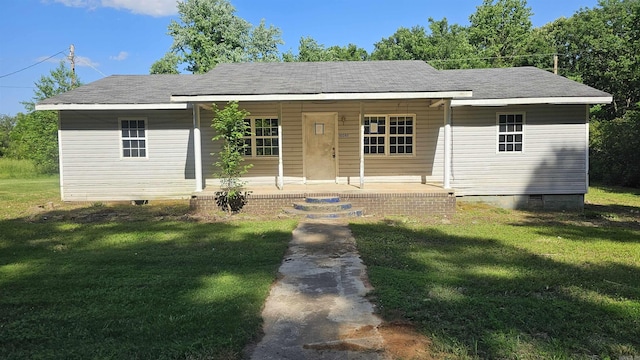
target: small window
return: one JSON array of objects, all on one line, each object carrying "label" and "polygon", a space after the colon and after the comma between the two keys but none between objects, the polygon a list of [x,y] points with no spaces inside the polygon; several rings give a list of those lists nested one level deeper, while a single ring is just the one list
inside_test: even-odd
[{"label": "small window", "polygon": [[244,119],[251,129],[245,136],[245,156],[259,157],[268,156],[279,156],[278,119],[271,117],[267,118],[257,117],[255,118]]},{"label": "small window", "polygon": [[365,115],[364,120],[364,129],[363,150],[365,155],[391,156],[402,155],[413,155],[415,150],[415,115]]},{"label": "small window", "polygon": [[516,114],[498,114],[498,152],[523,152],[523,143],[525,115],[521,113]]},{"label": "small window", "polygon": [[120,121],[121,129],[122,156],[126,158],[143,158],[147,157],[146,123],[146,119],[128,119]]}]

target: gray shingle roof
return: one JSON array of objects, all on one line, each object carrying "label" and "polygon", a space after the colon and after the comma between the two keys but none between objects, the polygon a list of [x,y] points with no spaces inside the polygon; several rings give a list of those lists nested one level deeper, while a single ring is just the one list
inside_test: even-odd
[{"label": "gray shingle roof", "polygon": [[43,100],[38,104],[158,104],[169,103],[170,97],[173,93],[193,82],[198,75],[167,75],[113,75],[82,86],[68,92]]},{"label": "gray shingle roof", "polygon": [[369,62],[310,62],[221,64],[197,80],[182,93],[174,93],[173,95],[193,96],[198,95],[247,95],[292,94],[351,93],[421,92],[467,90],[471,89],[439,80],[444,75],[423,61],[371,61]]},{"label": "gray shingle roof", "polygon": [[533,67],[438,71],[422,61],[371,61],[367,62],[269,63],[221,64],[205,75],[114,75],[42,101],[41,105],[64,104],[168,104],[171,96],[224,95],[314,94],[325,93],[381,93],[473,90],[472,100],[483,99],[573,97],[602,97],[611,95],[590,87]]},{"label": "gray shingle roof", "polygon": [[519,98],[579,97],[606,97],[611,95],[604,92],[547,71],[533,67],[519,67],[517,68],[499,68],[452,70],[444,70],[440,72],[456,81],[469,86],[473,92],[472,97],[465,100],[492,99]]}]

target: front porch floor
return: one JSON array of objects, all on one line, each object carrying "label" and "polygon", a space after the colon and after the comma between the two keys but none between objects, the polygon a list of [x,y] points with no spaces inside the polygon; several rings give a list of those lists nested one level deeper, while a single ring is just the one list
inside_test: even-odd
[{"label": "front porch floor", "polygon": [[[376,215],[381,216],[390,215],[427,216],[435,215],[444,216],[452,216],[455,212],[456,199],[454,190],[444,188],[435,184],[405,183],[366,183],[362,190],[356,185],[328,183],[318,184],[285,184],[283,191],[272,185],[257,185],[247,186],[248,200],[242,211],[247,213],[265,215],[282,213],[283,209],[292,207],[294,203],[303,201],[307,197],[339,196],[341,200],[349,202],[355,207],[364,209],[365,215]],[[209,186],[202,192],[194,193],[191,200],[191,207],[201,211],[219,211],[215,199],[215,193],[220,189],[216,186]]]}]

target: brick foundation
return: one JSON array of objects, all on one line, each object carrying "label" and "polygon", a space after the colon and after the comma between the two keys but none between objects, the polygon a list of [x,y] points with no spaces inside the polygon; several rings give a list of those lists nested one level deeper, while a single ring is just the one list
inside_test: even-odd
[{"label": "brick foundation", "polygon": [[[247,204],[242,208],[243,213],[259,215],[280,214],[284,208],[291,208],[294,202],[303,202],[306,197],[339,196],[342,201],[353,203],[353,207],[365,209],[363,214],[381,216],[392,215],[425,216],[435,215],[442,216],[453,216],[455,212],[456,198],[454,194],[445,192],[407,193],[294,193],[272,194],[249,194]],[[215,195],[199,195],[192,197],[190,204],[192,208],[199,211],[212,212],[219,211],[215,201]]]}]

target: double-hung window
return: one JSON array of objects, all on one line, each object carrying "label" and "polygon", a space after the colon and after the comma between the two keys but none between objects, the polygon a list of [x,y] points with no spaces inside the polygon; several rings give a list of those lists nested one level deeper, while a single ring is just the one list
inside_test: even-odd
[{"label": "double-hung window", "polygon": [[278,123],[278,119],[274,117],[252,117],[244,120],[250,130],[244,137],[245,148],[244,151],[244,155],[253,157],[278,156],[279,154]]},{"label": "double-hung window", "polygon": [[129,118],[125,119],[120,119],[121,137],[122,153],[122,157],[127,158],[146,158],[147,154],[146,119],[142,118]]},{"label": "double-hung window", "polygon": [[365,115],[364,120],[364,130],[363,149],[365,155],[391,156],[406,155],[413,155],[415,152],[415,115]]},{"label": "double-hung window", "polygon": [[524,143],[524,135],[525,113],[501,113],[497,115],[498,129],[498,152],[508,152],[506,153],[522,152]]}]

